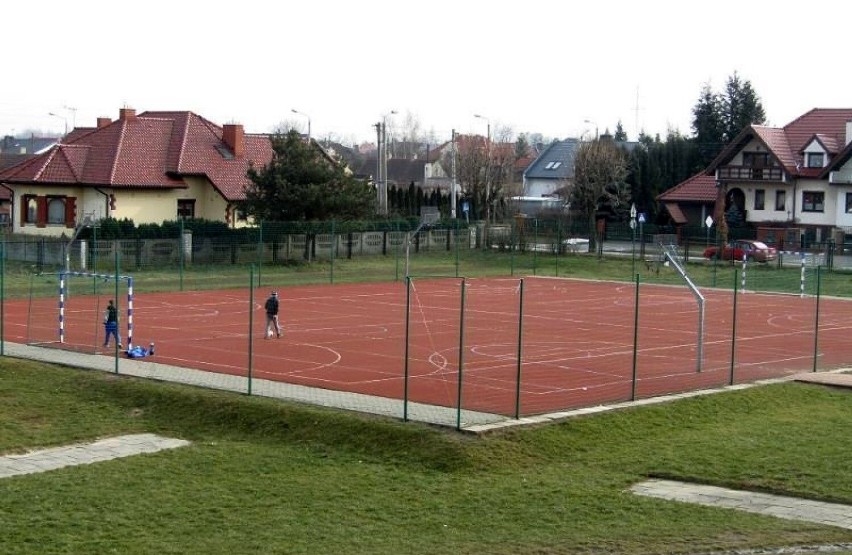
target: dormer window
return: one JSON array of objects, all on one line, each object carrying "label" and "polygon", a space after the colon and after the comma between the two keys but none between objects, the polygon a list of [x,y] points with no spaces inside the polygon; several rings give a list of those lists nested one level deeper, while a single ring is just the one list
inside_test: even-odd
[{"label": "dormer window", "polygon": [[824,167],[824,153],[807,153],[807,160],[806,160],[808,168],[820,168]]}]

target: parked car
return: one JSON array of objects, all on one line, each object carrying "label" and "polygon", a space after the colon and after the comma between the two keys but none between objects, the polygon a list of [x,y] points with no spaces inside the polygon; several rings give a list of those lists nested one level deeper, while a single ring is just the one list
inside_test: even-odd
[{"label": "parked car", "polygon": [[733,240],[721,250],[721,258],[719,255],[719,249],[715,246],[706,248],[704,252],[704,257],[709,259],[720,258],[723,260],[730,260],[741,261],[746,257],[749,261],[764,262],[773,261],[777,259],[777,248],[771,247],[760,241],[759,240]]}]

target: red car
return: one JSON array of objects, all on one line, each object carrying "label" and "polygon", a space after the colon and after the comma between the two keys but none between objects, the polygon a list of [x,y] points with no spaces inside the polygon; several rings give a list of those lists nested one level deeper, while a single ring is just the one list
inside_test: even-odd
[{"label": "red car", "polygon": [[[741,261],[746,257],[749,261],[764,262],[773,261],[777,259],[777,248],[771,247],[760,241],[754,240],[736,240],[731,242],[722,249],[721,254],[721,260],[730,260]],[[704,252],[704,257],[710,259],[719,258],[719,249],[715,246],[707,248]]]}]

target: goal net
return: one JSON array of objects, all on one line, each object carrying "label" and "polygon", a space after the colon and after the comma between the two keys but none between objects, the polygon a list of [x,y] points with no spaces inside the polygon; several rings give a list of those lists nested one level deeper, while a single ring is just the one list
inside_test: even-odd
[{"label": "goal net", "polygon": [[27,321],[27,344],[52,347],[95,354],[113,352],[115,348],[114,337],[110,338],[109,348],[104,347],[106,332],[104,323],[109,300],[113,301],[117,309],[117,331],[123,350],[130,350],[133,345],[133,277],[81,272],[61,272],[49,274],[34,274],[31,279]]}]

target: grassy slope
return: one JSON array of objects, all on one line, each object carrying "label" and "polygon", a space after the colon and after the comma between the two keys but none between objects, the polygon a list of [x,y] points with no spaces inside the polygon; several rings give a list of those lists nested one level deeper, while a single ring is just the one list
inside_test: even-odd
[{"label": "grassy slope", "polygon": [[423,426],[161,383],[152,383],[10,359],[0,359],[0,454],[143,430],[192,440],[192,447],[0,481],[0,552],[5,553],[553,553],[691,553],[733,547],[852,542],[852,531],[638,497],[624,491],[633,483],[654,475],[852,503],[852,479],[846,471],[852,444],[852,392],[792,384],[710,396],[675,403],[572,420],[556,425],[474,438]]}]

